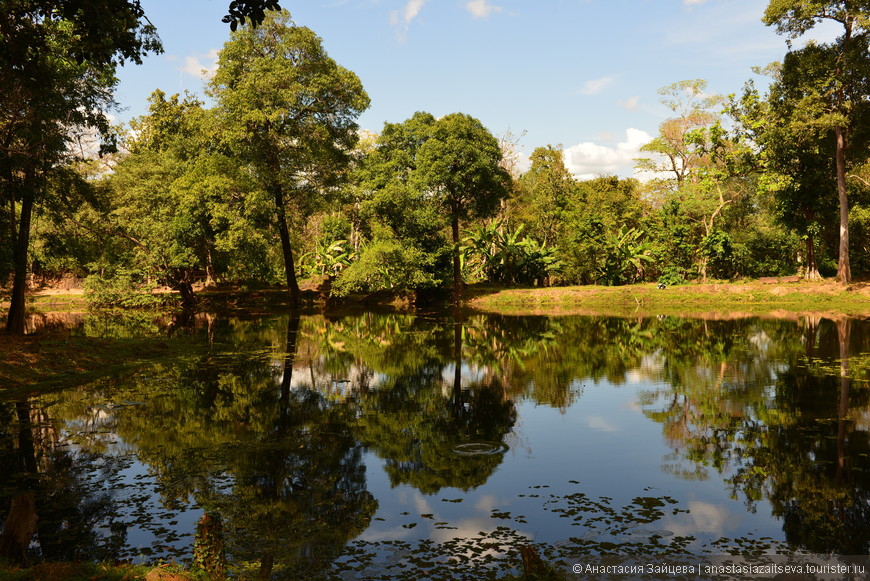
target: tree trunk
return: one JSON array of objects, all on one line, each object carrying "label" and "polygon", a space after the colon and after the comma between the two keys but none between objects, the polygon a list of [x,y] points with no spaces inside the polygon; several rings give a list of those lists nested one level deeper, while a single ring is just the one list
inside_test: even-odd
[{"label": "tree trunk", "polygon": [[37,514],[35,493],[31,489],[35,487],[38,477],[38,469],[31,414],[32,410],[29,400],[23,400],[15,403],[16,414],[18,422],[18,450],[19,466],[7,466],[12,473],[18,472],[24,476],[21,485],[25,489],[14,497],[0,537],[0,558],[21,566],[27,566],[27,550],[37,529]]},{"label": "tree trunk", "polygon": [[840,222],[840,236],[837,281],[843,283],[848,283],[852,280],[849,257],[849,211],[846,181],[846,164],[845,159],[846,141],[843,127],[836,127],[836,167]]},{"label": "tree trunk", "polygon": [[463,284],[461,271],[460,250],[459,225],[459,219],[458,212],[454,210],[452,213],[452,220],[451,224],[452,228],[453,252],[453,276],[454,280],[453,297],[453,302],[457,304],[460,300],[463,292]]},{"label": "tree trunk", "polygon": [[814,246],[814,236],[808,235],[806,239],[806,270],[804,276],[805,280],[812,281],[817,281],[822,279],[818,269],[817,261]]},{"label": "tree trunk", "polygon": [[453,414],[454,420],[458,421],[462,414],[464,409],[462,398],[462,320],[458,311],[454,311],[454,361],[455,365],[453,387]]},{"label": "tree trunk", "polygon": [[213,250],[213,244],[210,240],[207,244],[206,259],[206,277],[205,286],[208,287],[215,285],[216,281],[216,273],[214,265]]},{"label": "tree trunk", "polygon": [[0,556],[19,566],[27,567],[27,550],[37,529],[37,518],[35,498],[34,492],[25,492],[14,497],[0,537]]},{"label": "tree trunk", "polygon": [[282,187],[279,185],[273,186],[273,194],[276,206],[276,219],[280,237],[284,262],[286,278],[292,306],[298,306],[300,302],[300,292],[294,269],[293,256],[290,240],[289,231],[286,216],[286,209]]},{"label": "tree trunk", "polygon": [[258,579],[270,579],[274,565],[274,556],[270,553],[266,553],[261,558],[261,563],[258,575]]},{"label": "tree trunk", "polygon": [[816,348],[816,342],[821,318],[817,315],[810,315],[805,317],[805,328],[803,336],[803,340],[805,348],[805,353],[807,360],[811,363],[814,361]]},{"label": "tree trunk", "polygon": [[6,333],[14,335],[25,335],[25,297],[27,286],[27,258],[29,249],[30,229],[34,198],[33,192],[26,190],[21,205],[21,211],[17,233],[13,222],[13,259],[14,269],[13,284],[6,327]]},{"label": "tree trunk", "polygon": [[[288,425],[290,420],[290,400],[292,379],[292,375],[297,349],[297,341],[301,318],[298,310],[293,310],[288,321],[286,336],[286,344],[283,375],[280,390],[280,408],[281,427]],[[317,385],[312,379],[312,386]]]},{"label": "tree trunk", "polygon": [[226,558],[223,526],[220,514],[205,511],[197,524],[194,542],[193,557],[194,568],[202,570],[207,574],[209,579],[216,580],[222,580],[226,578],[226,571],[227,565]]},{"label": "tree trunk", "polygon": [[189,279],[176,283],[175,287],[180,293],[182,301],[181,305],[183,310],[190,310],[196,304],[196,296],[194,292],[192,284]]}]

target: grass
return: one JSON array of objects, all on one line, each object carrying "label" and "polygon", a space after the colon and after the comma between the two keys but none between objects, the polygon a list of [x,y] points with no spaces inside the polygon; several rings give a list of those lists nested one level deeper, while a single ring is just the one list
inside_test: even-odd
[{"label": "grass", "polygon": [[511,289],[475,286],[469,290],[468,305],[477,310],[509,314],[545,314],[549,315],[588,314],[628,316],[660,314],[683,315],[729,315],[776,313],[836,313],[841,315],[870,316],[870,283],[863,282],[843,285],[832,282],[767,283],[756,281],[738,283],[687,284],[660,289],[653,283],[617,287],[587,286]]},{"label": "grass", "polygon": [[[21,568],[10,566],[0,566],[0,581],[130,581],[145,580],[149,572],[156,568],[152,566],[121,564],[92,563],[80,562],[57,562],[55,563],[42,563],[30,568]],[[160,569],[163,576],[151,576],[165,581],[186,581],[193,578],[177,566],[161,566]]]},{"label": "grass", "polygon": [[64,331],[53,332],[22,337],[14,337],[0,334],[0,384],[3,388],[0,392],[5,396],[13,395],[17,392],[27,393],[38,387],[40,391],[83,384],[103,376],[118,373],[147,361],[178,354],[179,350],[189,348],[187,343],[171,339],[150,337],[136,338],[101,338],[76,336]]}]

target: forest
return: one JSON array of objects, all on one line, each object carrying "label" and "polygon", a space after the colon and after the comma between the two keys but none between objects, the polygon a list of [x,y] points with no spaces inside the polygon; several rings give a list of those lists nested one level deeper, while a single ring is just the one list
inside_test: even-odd
[{"label": "forest", "polygon": [[771,0],[762,19],[789,39],[798,39],[823,20],[837,24],[840,36],[827,43],[790,44],[781,61],[755,71],[766,79],[761,89],[751,80],[730,95],[711,94],[704,79],[677,81],[660,89],[660,100],[672,113],[636,162],[638,179],[604,175],[580,182],[566,169],[560,145],[541,145],[531,153],[529,170],[520,171],[518,135],[494,135],[475,117],[458,111],[438,118],[426,111],[385,125],[377,135],[360,130],[356,119],[371,104],[359,77],[330,58],[316,32],[296,24],[275,2],[232,2],[226,18],[231,30],[207,89],[210,105],[191,95],[152,92],[149,113],[120,128],[110,125],[116,66],[162,51],[159,38],[136,0],[2,0],[5,18],[0,24],[0,194],[2,198],[0,272],[10,303],[6,332],[23,334],[26,290],[35,283],[67,276],[82,278],[92,305],[132,307],[153,304],[158,285],[175,290],[184,306],[196,304],[196,289],[217,285],[238,288],[286,285],[292,304],[300,301],[300,282],[307,281],[335,297],[386,290],[396,293],[449,288],[458,302],[466,284],[481,282],[510,286],[658,283],[667,286],[698,280],[798,275],[810,281],[832,276],[844,284],[870,273],[870,118],[870,3],[841,0]]}]

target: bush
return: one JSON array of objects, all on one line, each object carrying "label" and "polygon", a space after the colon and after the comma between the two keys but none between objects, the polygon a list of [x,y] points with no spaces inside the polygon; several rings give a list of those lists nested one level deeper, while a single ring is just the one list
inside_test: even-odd
[{"label": "bush", "polygon": [[157,306],[162,302],[162,298],[152,293],[156,285],[149,285],[144,282],[141,273],[122,268],[118,268],[111,273],[93,274],[86,277],[84,282],[85,298],[89,306],[98,308],[115,307],[131,308]]},{"label": "bush", "polygon": [[391,290],[404,291],[437,286],[440,282],[432,273],[435,257],[413,246],[403,244],[395,239],[377,239],[361,250],[359,260],[346,267],[338,277],[332,287],[332,292],[338,296],[346,295],[352,292],[370,292],[382,290]]}]

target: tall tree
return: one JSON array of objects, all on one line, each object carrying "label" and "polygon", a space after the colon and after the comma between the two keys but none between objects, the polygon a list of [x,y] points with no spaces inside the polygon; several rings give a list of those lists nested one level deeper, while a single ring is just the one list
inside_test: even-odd
[{"label": "tall tree", "polygon": [[[746,167],[742,162],[746,149],[739,141],[731,138],[721,127],[719,111],[714,110],[725,100],[720,96],[706,93],[707,82],[699,79],[678,82],[660,89],[661,102],[678,115],[661,123],[659,136],[640,149],[655,156],[636,160],[637,170],[665,174],[665,179],[654,180],[650,186],[658,189],[663,198],[665,211],[679,213],[681,222],[688,222],[692,225],[687,232],[694,249],[693,263],[701,278],[706,278],[708,264],[711,258],[721,258],[730,252],[730,237],[719,228],[724,212],[743,197],[747,190],[743,177]],[[667,237],[673,239],[672,232]],[[664,258],[673,259],[673,255]]]},{"label": "tall tree", "polygon": [[115,67],[128,59],[139,64],[146,52],[158,52],[162,49],[153,27],[147,20],[138,0],[109,0],[54,2],[46,0],[1,0],[0,5],[0,69],[4,74],[0,86],[0,195],[9,217],[8,232],[9,244],[13,249],[14,274],[10,308],[6,326],[7,333],[23,334],[26,279],[31,223],[34,207],[42,202],[48,194],[47,182],[55,172],[74,157],[70,144],[83,134],[109,135],[109,123],[106,113],[114,104],[112,90],[116,84]]},{"label": "tall tree", "polygon": [[851,281],[851,269],[849,259],[849,210],[846,178],[847,152],[855,121],[854,111],[866,98],[867,59],[866,54],[866,36],[870,28],[870,0],[771,0],[762,19],[765,24],[776,27],[778,33],[787,35],[791,39],[798,38],[822,21],[831,21],[842,26],[842,35],[834,42],[820,46],[835,54],[815,92],[805,94],[799,105],[803,116],[831,132],[835,145],[834,155],[839,206],[840,236],[837,280],[845,283]]},{"label": "tall tree", "polygon": [[563,214],[570,197],[578,184],[565,166],[562,149],[548,145],[544,147],[537,147],[530,156],[531,168],[519,178],[519,191],[514,200],[513,213],[537,235],[545,244],[552,245],[557,241],[563,228],[564,219]]},{"label": "tall tree", "polygon": [[275,222],[281,242],[286,278],[292,302],[298,305],[300,294],[295,272],[288,211],[294,209],[300,216],[312,198],[335,184],[349,160],[348,153],[358,139],[356,117],[369,106],[369,99],[356,75],[340,66],[328,56],[319,37],[310,29],[294,25],[287,11],[269,13],[258,28],[246,28],[235,31],[220,53],[218,70],[211,83],[211,94],[217,98],[223,116],[227,138],[249,166],[256,184],[269,194],[275,204]]},{"label": "tall tree", "polygon": [[150,96],[150,114],[133,121],[134,137],[128,144],[129,153],[121,158],[104,182],[108,184],[105,206],[108,215],[100,215],[101,223],[92,230],[104,230],[123,239],[129,249],[124,258],[108,265],[108,273],[100,266],[104,278],[111,279],[115,271],[132,272],[154,279],[180,292],[184,307],[194,303],[193,283],[197,273],[206,272],[206,285],[229,275],[243,276],[265,271],[267,243],[255,224],[261,220],[267,223],[271,214],[261,192],[252,191],[246,177],[232,157],[217,151],[213,114],[192,97],[167,96],[159,89]]},{"label": "tall tree", "polygon": [[655,173],[663,173],[679,187],[698,166],[704,163],[709,154],[709,130],[719,118],[712,110],[723,101],[721,96],[706,94],[707,82],[701,79],[679,81],[658,90],[662,103],[677,115],[665,120],[660,126],[658,136],[642,147],[641,151],[654,154],[655,157],[635,159],[637,170]]},{"label": "tall tree", "polygon": [[785,78],[781,65],[774,65],[765,70],[774,78],[769,93],[763,97],[751,82],[747,83],[740,101],[732,101],[730,114],[737,122],[737,130],[756,146],[759,171],[758,187],[759,193],[771,196],[775,203],[773,208],[776,221],[802,236],[805,245],[803,277],[808,280],[821,279],[818,267],[817,248],[818,236],[826,223],[830,223],[836,212],[836,205],[831,178],[834,174],[833,143],[815,130],[809,130],[796,113],[795,89],[789,85],[807,77],[791,65]]},{"label": "tall tree", "polygon": [[498,141],[477,119],[466,114],[454,113],[440,118],[433,124],[428,138],[419,149],[417,155],[417,167],[414,178],[421,188],[428,191],[450,214],[453,249],[454,301],[459,299],[463,286],[460,253],[460,221],[469,218],[480,218],[494,215],[498,210],[500,202],[509,194],[511,179],[507,171],[501,167],[502,153]]}]

